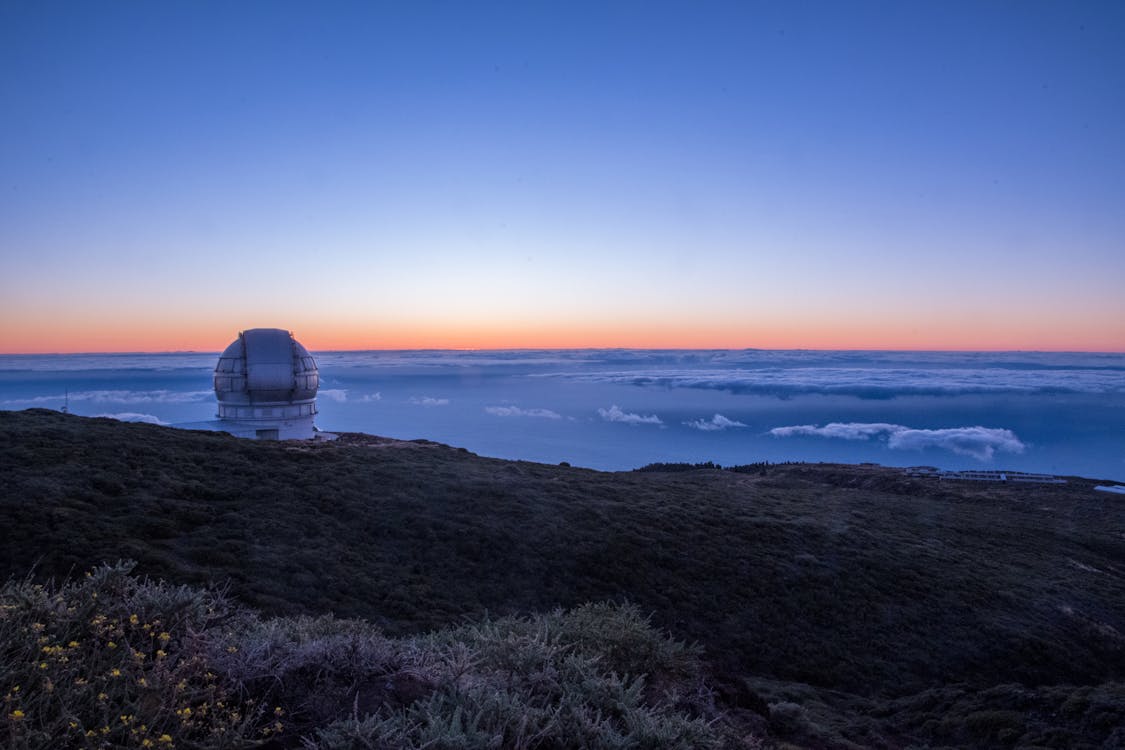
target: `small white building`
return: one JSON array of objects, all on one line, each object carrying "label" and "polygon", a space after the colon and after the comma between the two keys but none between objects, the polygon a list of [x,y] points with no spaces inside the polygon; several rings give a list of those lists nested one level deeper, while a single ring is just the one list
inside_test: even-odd
[{"label": "small white building", "polygon": [[314,418],[317,414],[316,397],[319,385],[319,375],[315,359],[287,330],[268,328],[244,330],[221,354],[214,371],[214,388],[218,404],[218,422],[216,428],[236,436],[260,439],[312,439],[315,434]]}]

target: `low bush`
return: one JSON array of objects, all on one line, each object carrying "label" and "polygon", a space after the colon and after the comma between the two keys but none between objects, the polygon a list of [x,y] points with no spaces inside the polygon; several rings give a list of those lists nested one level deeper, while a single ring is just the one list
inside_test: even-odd
[{"label": "low bush", "polygon": [[93,570],[81,579],[49,587],[27,581],[6,583],[0,591],[0,690],[8,748],[172,748],[176,746],[223,748],[244,747],[280,728],[267,724],[265,707],[241,693],[209,663],[209,634],[238,614],[220,591],[191,589],[130,577],[131,564],[121,563]]},{"label": "low bush", "polygon": [[[403,709],[360,718],[349,717],[320,730],[306,745],[317,750],[341,750],[345,748],[637,748],[719,748],[723,732],[703,715],[715,713],[708,694],[694,677],[698,668],[689,649],[658,634],[631,606],[589,605],[572,612],[488,621],[405,642],[403,650],[414,655],[413,668],[424,674],[433,687],[428,696]],[[653,685],[639,669],[654,670],[653,679],[664,687],[653,689]],[[605,649],[598,647],[598,636],[606,635]]]},{"label": "low bush", "polygon": [[221,590],[180,587],[133,577],[130,563],[118,563],[58,585],[12,580],[0,589],[0,694],[4,695],[3,720],[8,748],[231,748],[304,746],[321,750],[344,748],[702,748],[722,746],[725,730],[700,674],[698,650],[664,636],[631,605],[595,604],[533,616],[492,619],[412,638],[389,639],[365,621],[306,617],[265,619],[232,603]]}]

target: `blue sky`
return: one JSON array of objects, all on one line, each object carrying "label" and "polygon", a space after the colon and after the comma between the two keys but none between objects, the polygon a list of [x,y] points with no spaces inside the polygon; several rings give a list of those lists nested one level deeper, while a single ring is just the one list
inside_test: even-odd
[{"label": "blue sky", "polygon": [[0,335],[0,352],[219,348],[240,329],[269,324],[294,329],[311,348],[574,346],[1125,349],[1125,44],[1125,5],[1118,3],[323,3],[8,3],[0,5],[0,260],[0,317],[21,323]]}]

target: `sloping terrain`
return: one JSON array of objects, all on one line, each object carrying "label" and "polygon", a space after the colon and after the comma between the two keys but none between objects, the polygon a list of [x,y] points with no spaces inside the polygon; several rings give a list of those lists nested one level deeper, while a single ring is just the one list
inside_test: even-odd
[{"label": "sloping terrain", "polygon": [[[737,687],[731,700],[749,708],[784,705],[770,716],[775,727],[814,747],[836,743],[907,745],[921,737],[935,744],[1026,744],[1033,729],[1040,744],[1112,742],[1115,715],[1098,707],[1118,703],[1125,668],[1125,505],[1118,496],[1091,491],[1096,482],[1074,478],[1065,485],[1009,485],[912,479],[882,467],[792,464],[748,474],[717,470],[613,473],[484,458],[448,446],[356,436],[324,444],[268,443],[33,410],[0,413],[0,570],[9,575],[63,576],[106,560],[134,559],[138,572],[187,584],[230,580],[232,596],[269,614],[326,613],[368,619],[393,636],[424,631],[482,615],[536,612],[601,600],[629,600],[675,637],[700,642],[713,674]],[[1069,699],[1074,721],[1049,718]],[[1072,686],[1088,686],[1076,704]]]}]

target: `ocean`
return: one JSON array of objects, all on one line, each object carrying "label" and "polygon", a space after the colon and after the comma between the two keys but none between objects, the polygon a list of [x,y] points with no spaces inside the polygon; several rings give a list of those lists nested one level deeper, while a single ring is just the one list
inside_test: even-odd
[{"label": "ocean", "polygon": [[[653,462],[715,462],[725,466],[767,461],[873,462],[891,466],[926,465],[949,469],[1011,469],[1125,481],[1125,354],[1107,353],[603,350],[520,350],[512,351],[375,351],[315,353],[321,374],[318,427],[326,431],[356,431],[404,439],[424,438],[466,448],[481,455],[625,471]],[[216,409],[210,376],[218,353],[0,355],[0,409],[63,408],[65,399],[71,413],[172,425],[213,419]]]}]

